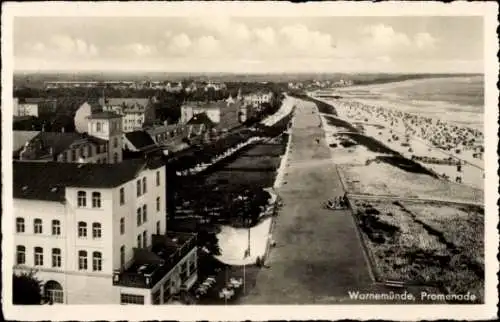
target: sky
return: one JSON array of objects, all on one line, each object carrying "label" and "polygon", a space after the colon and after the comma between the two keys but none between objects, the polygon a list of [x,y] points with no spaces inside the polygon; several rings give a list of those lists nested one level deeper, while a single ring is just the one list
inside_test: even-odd
[{"label": "sky", "polygon": [[263,73],[338,72],[437,73],[483,73],[483,18],[470,16],[402,17],[270,17],[207,16],[201,17],[15,17],[13,35],[14,67],[15,71],[135,71]]}]

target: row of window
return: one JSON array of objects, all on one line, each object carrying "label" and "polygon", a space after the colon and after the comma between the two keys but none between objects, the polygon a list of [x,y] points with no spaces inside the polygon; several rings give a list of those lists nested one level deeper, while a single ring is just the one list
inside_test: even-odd
[{"label": "row of window", "polygon": [[[141,179],[138,179],[136,183],[136,187],[137,197],[138,197],[146,193],[147,193],[147,178],[145,177]],[[156,174],[156,186],[160,186],[161,182],[160,173],[160,171],[157,171]]]},{"label": "row of window", "polygon": [[[92,225],[92,238],[102,238],[102,227],[100,223],[94,222]],[[33,220],[33,228],[34,234],[43,234],[43,223],[41,219],[37,218]],[[61,222],[58,220],[52,220],[51,225],[52,231],[51,229],[52,235],[57,236],[61,235]],[[16,217],[16,233],[25,233],[25,219],[21,217]],[[87,237],[87,222],[78,222],[78,237]]]},{"label": "row of window", "polygon": [[[52,260],[51,267],[56,268],[60,268],[62,265],[61,248],[52,248]],[[96,251],[92,253],[92,271],[102,271],[102,253]],[[26,263],[26,247],[22,245],[18,245],[16,248],[16,262],[19,266]],[[78,270],[87,270],[88,268],[87,251],[81,249],[78,253]],[[44,266],[44,252],[42,247],[34,247],[34,266]]]},{"label": "row of window", "polygon": [[[137,248],[147,248],[148,244],[148,234],[147,229],[140,234],[137,235]],[[162,222],[158,221],[156,223],[156,233],[157,235],[161,234],[161,223]]]},{"label": "row of window", "polygon": [[[62,160],[64,162],[68,162],[77,161],[79,157],[84,158],[93,156],[93,150],[91,145],[85,145],[83,146],[82,146],[78,149],[72,149],[68,151],[61,154]],[[96,154],[104,153],[107,152],[107,145],[105,144],[103,145],[97,145],[96,148]]]},{"label": "row of window", "polygon": [[[78,191],[77,194],[77,206],[80,207],[87,207],[87,193],[84,191]],[[101,208],[101,193],[99,192],[92,192],[92,208]]]}]

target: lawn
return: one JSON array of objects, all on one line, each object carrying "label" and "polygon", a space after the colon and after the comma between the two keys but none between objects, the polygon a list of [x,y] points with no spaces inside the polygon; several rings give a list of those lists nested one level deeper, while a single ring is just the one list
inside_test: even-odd
[{"label": "lawn", "polygon": [[270,187],[274,185],[274,181],[276,176],[276,172],[264,171],[242,171],[229,170],[225,171],[218,171],[210,175],[205,178],[205,182],[208,184],[217,184],[222,190],[226,190],[233,191],[242,189],[249,186],[256,187]]},{"label": "lawn", "polygon": [[264,156],[242,156],[225,166],[224,170],[231,170],[231,171],[235,170],[244,171],[248,170],[271,171],[275,171],[279,167],[280,161],[280,157]]},{"label": "lawn", "polygon": [[285,145],[275,144],[257,144],[247,151],[246,151],[241,155],[244,156],[262,156],[260,155],[269,156],[280,156],[284,154],[286,148]]},{"label": "lawn", "polygon": [[428,175],[409,172],[382,162],[379,163],[373,162],[366,166],[342,166],[341,169],[346,179],[347,188],[349,192],[374,195],[391,195],[405,197],[455,200],[461,202],[471,202],[482,203],[484,200],[484,192],[479,189],[434,178]]},{"label": "lawn", "polygon": [[[484,247],[481,241],[484,235],[479,223],[483,219],[473,209],[467,208],[462,209],[453,205],[431,206],[421,203],[415,203],[407,207],[397,202],[369,201],[355,200],[354,205],[357,221],[377,274],[380,280],[395,280],[424,285],[435,286],[452,293],[473,293],[483,301],[484,293],[484,279],[483,266],[476,260],[477,256],[481,257],[484,252]],[[464,210],[469,211],[466,216]],[[472,251],[466,248],[471,247]]]}]

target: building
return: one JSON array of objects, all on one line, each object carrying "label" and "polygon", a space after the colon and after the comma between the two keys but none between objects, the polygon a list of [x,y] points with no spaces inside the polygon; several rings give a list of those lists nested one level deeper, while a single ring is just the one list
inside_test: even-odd
[{"label": "building", "polygon": [[13,159],[21,161],[58,162],[100,163],[110,163],[111,159],[109,159],[107,151],[108,149],[108,141],[86,134],[58,132],[20,131],[13,131]]},{"label": "building", "polygon": [[155,120],[156,116],[154,104],[154,99],[122,98],[107,98],[102,103],[104,111],[111,111],[123,116],[122,122],[123,122],[122,128],[125,133],[142,129],[147,124],[152,124]]},{"label": "building", "polygon": [[190,138],[194,136],[200,136],[205,134],[209,134],[216,125],[207,115],[205,112],[199,114],[195,114],[186,124],[188,128],[188,132],[187,137]]},{"label": "building", "polygon": [[216,91],[222,90],[226,89],[226,85],[224,83],[212,82],[207,82],[204,87],[204,90],[207,91],[210,89],[212,89]]},{"label": "building", "polygon": [[213,123],[219,123],[221,118],[221,111],[223,102],[213,102],[209,103],[201,102],[187,102],[186,104],[182,105],[181,110],[181,116],[180,123],[185,124],[192,119],[194,115],[204,113],[208,116]]},{"label": "building", "polygon": [[245,104],[247,105],[254,106],[259,106],[263,104],[264,103],[270,103],[274,94],[271,92],[255,92],[257,93],[252,93],[248,95],[245,95],[243,99]]},{"label": "building", "polygon": [[138,131],[128,132],[123,134],[123,149],[128,151],[135,152],[145,152],[153,150],[158,149],[158,145],[155,142],[147,132],[142,130]]},{"label": "building", "polygon": [[102,112],[102,107],[97,104],[88,102],[84,102],[84,103],[80,105],[75,114],[74,118],[75,130],[80,133],[88,132],[88,118],[93,114],[97,113]]},{"label": "building", "polygon": [[28,98],[22,99],[14,98],[14,110],[15,116],[33,116],[38,117],[43,115],[52,114],[56,112],[57,102],[58,101],[54,100],[39,98]]},{"label": "building", "polygon": [[43,291],[46,297],[55,303],[76,304],[137,304],[166,303],[180,288],[190,288],[197,279],[196,237],[191,235],[166,234],[165,166],[160,159],[126,160],[119,164],[95,164],[20,162],[13,162],[13,185],[15,229],[14,273],[36,269],[36,275],[43,283]]},{"label": "building", "polygon": [[123,159],[122,140],[123,140],[122,136],[123,132],[122,127],[122,116],[112,112],[102,112],[96,113],[88,117],[88,134],[107,142],[107,159],[109,163],[120,163]]}]

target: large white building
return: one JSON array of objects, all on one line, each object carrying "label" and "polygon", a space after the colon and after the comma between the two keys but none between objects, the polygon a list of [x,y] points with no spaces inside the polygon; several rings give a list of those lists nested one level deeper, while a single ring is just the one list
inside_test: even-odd
[{"label": "large white building", "polygon": [[122,121],[122,126],[123,132],[130,132],[140,130],[144,127],[145,124],[152,124],[155,120],[155,109],[153,104],[154,100],[146,98],[137,99],[135,98],[109,98],[102,102],[104,112],[105,111],[111,111],[123,116]]},{"label": "large white building", "polygon": [[47,299],[54,303],[77,304],[160,304],[168,302],[181,288],[190,288],[197,279],[196,237],[191,235],[166,233],[166,176],[164,163],[157,159],[142,160],[128,160],[118,164],[96,164],[21,162],[13,162],[14,228],[14,273],[35,269],[36,275],[43,283],[43,292]]},{"label": "large white building", "polygon": [[248,95],[244,96],[243,101],[244,99],[245,104],[253,106],[259,106],[264,103],[270,103],[274,94],[271,92],[255,92],[257,93],[252,93]]}]

